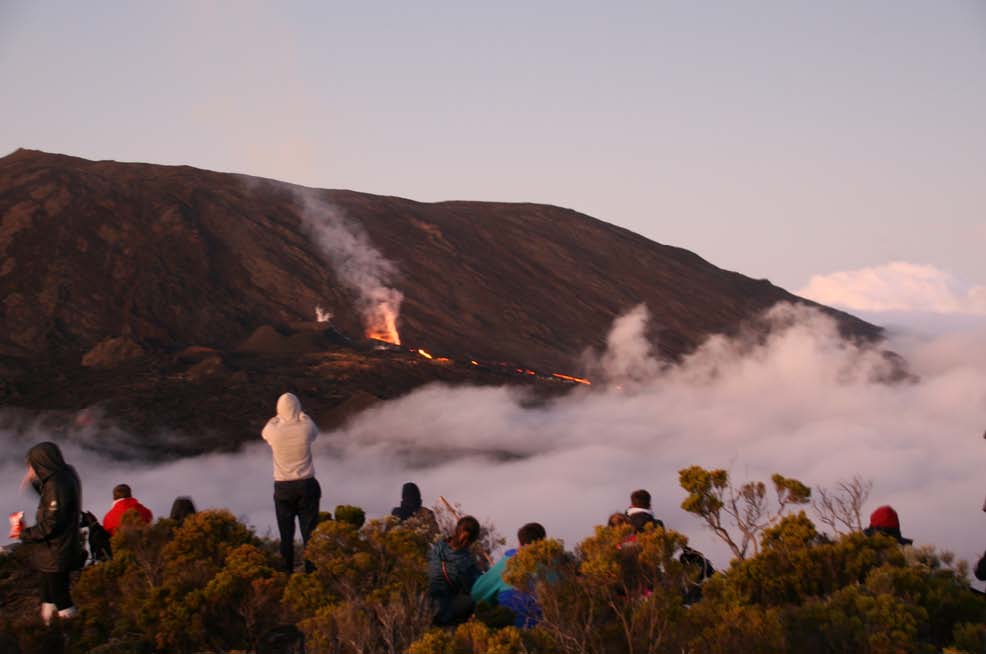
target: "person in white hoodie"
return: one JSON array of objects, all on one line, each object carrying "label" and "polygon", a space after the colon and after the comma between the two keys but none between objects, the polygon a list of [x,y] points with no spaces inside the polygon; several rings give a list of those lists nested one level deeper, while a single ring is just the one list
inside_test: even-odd
[{"label": "person in white hoodie", "polygon": [[[312,462],[311,446],[318,434],[318,429],[313,420],[303,412],[299,399],[293,393],[284,393],[277,401],[277,415],[268,421],[262,432],[262,437],[272,449],[273,463],[275,512],[281,539],[280,549],[288,574],[294,571],[294,539],[296,518],[300,527],[303,543],[307,543],[317,523],[321,493]],[[311,564],[306,561],[306,570],[311,570]]]}]

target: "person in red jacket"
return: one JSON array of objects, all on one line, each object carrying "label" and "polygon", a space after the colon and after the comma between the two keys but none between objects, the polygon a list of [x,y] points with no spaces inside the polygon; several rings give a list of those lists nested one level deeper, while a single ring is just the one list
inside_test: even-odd
[{"label": "person in red jacket", "polygon": [[119,484],[113,490],[114,504],[104,517],[103,522],[104,529],[112,536],[119,527],[124,514],[131,510],[135,511],[146,525],[152,521],[152,512],[132,497],[131,488],[126,484]]}]

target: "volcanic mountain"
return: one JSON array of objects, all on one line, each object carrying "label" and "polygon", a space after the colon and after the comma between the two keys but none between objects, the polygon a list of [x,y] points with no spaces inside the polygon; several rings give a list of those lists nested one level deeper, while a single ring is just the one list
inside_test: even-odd
[{"label": "volcanic mountain", "polygon": [[[723,270],[687,250],[663,245],[575,211],[547,205],[464,201],[429,203],[343,190],[316,190],[264,179],[177,166],[98,161],[20,149],[0,160],[0,401],[20,418],[42,409],[73,426],[106,415],[130,431],[172,434],[164,450],[171,454],[231,447],[255,436],[281,390],[299,391],[318,420],[331,425],[376,399],[393,397],[429,381],[501,383],[512,373],[527,384],[582,375],[582,356],[587,348],[601,348],[614,317],[643,302],[653,316],[655,349],[671,361],[690,351],[712,333],[734,333],[763,310],[780,301],[807,302],[770,283]],[[397,323],[402,346],[383,349],[366,340],[366,301],[351,266],[368,268],[403,296]],[[880,328],[827,307],[848,339],[879,340]],[[328,215],[337,229],[317,237],[315,226]],[[439,363],[415,355],[418,348],[448,357]],[[331,323],[313,323],[317,307],[332,315]],[[174,436],[196,432],[196,439]]]}]

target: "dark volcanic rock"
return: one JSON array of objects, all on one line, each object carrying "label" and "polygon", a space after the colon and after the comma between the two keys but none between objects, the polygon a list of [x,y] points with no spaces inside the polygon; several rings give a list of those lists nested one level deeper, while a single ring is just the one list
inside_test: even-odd
[{"label": "dark volcanic rock", "polygon": [[[270,408],[283,380],[235,357],[294,357],[296,376],[312,372],[299,358],[312,351],[342,349],[357,357],[346,336],[361,341],[362,326],[353,295],[339,280],[303,226],[299,188],[285,183],[183,167],[94,161],[20,149],[0,161],[0,396],[6,404],[38,408],[79,408],[92,394],[74,392],[75,385],[89,383],[111,398],[132,393],[144,374],[149,394],[170,386],[162,370],[185,364],[174,357],[181,352],[199,366],[181,379],[187,386],[215,385],[223,393],[230,375],[247,382]],[[735,333],[744,321],[779,301],[805,302],[768,282],[717,268],[689,251],[660,244],[571,210],[545,205],[472,202],[424,203],[346,191],[308,190],[309,195],[345,214],[398,269],[392,285],[405,296],[398,325],[404,343],[464,359],[518,362],[534,369],[578,374],[582,353],[589,347],[601,348],[613,318],[643,301],[652,311],[656,348],[669,359],[691,350],[711,333]],[[337,391],[336,404],[358,391],[386,398],[424,381],[416,373],[406,380]],[[848,337],[878,339],[880,328],[828,308]],[[108,348],[111,368],[77,371],[82,355]],[[313,319],[317,304],[332,313],[336,332],[298,326]],[[230,432],[258,427],[236,418]],[[208,348],[208,354],[189,358],[189,347]],[[153,352],[168,357],[155,374]],[[194,404],[201,394],[172,391]],[[105,343],[132,343],[135,348],[112,349]],[[389,360],[361,354],[381,366]],[[137,349],[148,354],[135,364]],[[48,406],[62,396],[65,406]],[[127,365],[142,370],[135,378]]]},{"label": "dark volcanic rock", "polygon": [[102,368],[111,368],[144,355],[144,349],[128,337],[115,337],[102,340],[82,357],[82,365],[87,367]]}]

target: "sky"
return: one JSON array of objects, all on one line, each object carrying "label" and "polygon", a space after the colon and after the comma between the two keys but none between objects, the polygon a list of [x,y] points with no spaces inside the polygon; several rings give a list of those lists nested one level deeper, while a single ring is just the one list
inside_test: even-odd
[{"label": "sky", "polygon": [[542,202],[569,207],[666,243],[693,250],[715,264],[853,309],[872,310],[872,271],[887,273],[905,309],[928,307],[927,296],[912,307],[907,292],[933,272],[959,300],[948,312],[982,314],[986,208],[986,5],[979,0],[911,1],[625,2],[616,7],[596,2],[401,3],[263,2],[76,3],[0,1],[0,154],[26,147],[92,158],[188,165],[258,175],[324,188],[344,188],[429,201],[453,199]]}]

